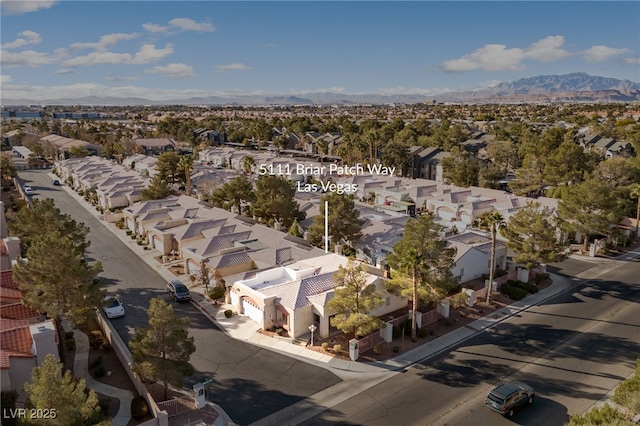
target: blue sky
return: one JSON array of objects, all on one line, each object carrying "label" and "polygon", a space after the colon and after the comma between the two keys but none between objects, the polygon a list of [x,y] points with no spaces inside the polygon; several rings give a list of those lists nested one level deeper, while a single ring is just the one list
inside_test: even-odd
[{"label": "blue sky", "polygon": [[1,1],[1,97],[37,99],[89,96],[135,96],[154,100],[235,93],[294,94],[322,91],[345,93],[410,93],[434,96],[445,91],[472,90],[500,82],[538,75],[579,72],[640,82],[640,2],[540,2],[432,2],[428,1],[398,2],[364,1],[350,2],[136,1]]}]

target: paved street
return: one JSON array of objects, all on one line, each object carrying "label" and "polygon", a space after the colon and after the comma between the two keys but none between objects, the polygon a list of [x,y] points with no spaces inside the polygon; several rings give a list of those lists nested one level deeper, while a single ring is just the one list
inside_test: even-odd
[{"label": "paved street", "polygon": [[[405,425],[494,425],[515,423],[526,425],[561,425],[568,420],[570,414],[584,412],[633,371],[640,348],[640,286],[637,280],[638,262],[625,262],[606,274],[604,279],[594,279],[500,324],[489,331],[473,337],[445,355],[425,361],[356,396],[337,405],[303,424],[310,425],[347,424],[370,425],[400,424]],[[538,393],[533,405],[522,410],[511,419],[505,419],[483,407],[484,395],[497,382],[506,378],[528,382]],[[600,265],[570,260],[566,266],[585,275],[595,276],[607,270]]]},{"label": "paved street", "polygon": [[[206,387],[210,398],[222,407],[232,419],[240,424],[249,424],[335,384],[341,381],[338,377],[325,369],[231,338],[215,327],[208,319],[189,303],[173,304],[178,316],[188,316],[191,321],[190,334],[194,336],[197,349],[191,360],[197,374],[185,380],[187,388],[209,376],[214,381]],[[111,294],[117,294],[125,304],[126,316],[110,320],[126,343],[131,337],[135,326],[148,323],[146,312],[151,298],[160,297],[170,301],[165,290],[165,283],[161,276],[146,263],[135,255],[91,213],[81,206],[61,188],[53,186],[45,170],[21,171],[20,177],[32,186],[38,198],[53,198],[59,209],[91,228],[89,239],[91,243],[87,256],[89,261],[99,260],[103,263],[105,283],[105,289]]]}]

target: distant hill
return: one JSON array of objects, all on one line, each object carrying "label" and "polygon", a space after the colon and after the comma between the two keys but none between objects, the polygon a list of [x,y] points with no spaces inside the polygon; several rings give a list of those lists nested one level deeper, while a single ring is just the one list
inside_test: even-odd
[{"label": "distant hill", "polygon": [[547,75],[525,78],[510,82],[503,82],[491,87],[474,91],[444,93],[436,96],[428,96],[413,94],[384,95],[372,94],[349,95],[328,92],[312,93],[297,96],[283,95],[255,96],[249,95],[196,97],[184,99],[176,99],[160,101],[138,98],[122,98],[94,96],[78,98],[49,99],[41,101],[30,99],[2,99],[2,106],[35,104],[60,105],[102,105],[106,106],[129,105],[311,105],[385,104],[398,103],[409,104],[439,102],[461,102],[482,103],[505,102],[534,103],[542,102],[551,103],[574,102],[625,102],[640,101],[640,83],[624,80],[595,76],[584,73],[571,73],[562,75]]}]

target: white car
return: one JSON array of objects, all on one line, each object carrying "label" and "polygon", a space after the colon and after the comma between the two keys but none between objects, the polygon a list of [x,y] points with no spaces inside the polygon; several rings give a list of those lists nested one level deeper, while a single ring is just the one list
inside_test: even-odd
[{"label": "white car", "polygon": [[106,296],[103,300],[103,306],[102,308],[108,318],[116,318],[124,316],[125,312],[124,308],[122,304],[117,297],[111,296]]},{"label": "white car", "polygon": [[24,184],[23,187],[24,193],[28,196],[30,196],[34,194],[34,192],[32,188],[28,185]]}]

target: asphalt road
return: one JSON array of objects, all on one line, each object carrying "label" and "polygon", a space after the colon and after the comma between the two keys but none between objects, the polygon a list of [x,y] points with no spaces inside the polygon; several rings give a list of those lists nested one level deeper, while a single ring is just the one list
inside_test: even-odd
[{"label": "asphalt road", "polygon": [[91,242],[86,257],[88,261],[101,261],[103,266],[103,286],[108,293],[117,295],[123,302],[126,312],[124,317],[111,320],[113,325],[126,343],[133,335],[134,327],[148,324],[146,311],[152,298],[160,297],[172,303],[177,316],[190,318],[190,333],[195,339],[196,352],[192,355],[191,362],[196,371],[194,375],[185,379],[185,387],[189,389],[194,384],[208,378],[213,380],[207,387],[209,398],[223,408],[236,423],[250,424],[272,413],[280,410],[341,381],[336,375],[324,369],[244,342],[231,339],[189,303],[173,303],[167,294],[164,280],[152,268],[139,258],[94,216],[61,188],[52,185],[46,170],[20,171],[20,179],[31,185],[37,198],[53,198],[59,210],[91,228],[88,238]]},{"label": "asphalt road", "polygon": [[[640,265],[637,259],[608,272],[603,279],[590,280],[483,333],[477,335],[445,354],[425,361],[337,405],[303,424],[310,425],[480,425],[520,424],[525,425],[561,425],[568,420],[570,414],[582,413],[603,397],[634,370],[636,358],[640,355],[640,283],[637,276]],[[531,384],[537,393],[534,404],[521,410],[512,418],[506,419],[484,407],[484,396],[498,382],[504,379],[519,380]],[[556,271],[589,272],[596,274],[602,271],[602,266],[572,260],[561,266],[556,264]]]}]

